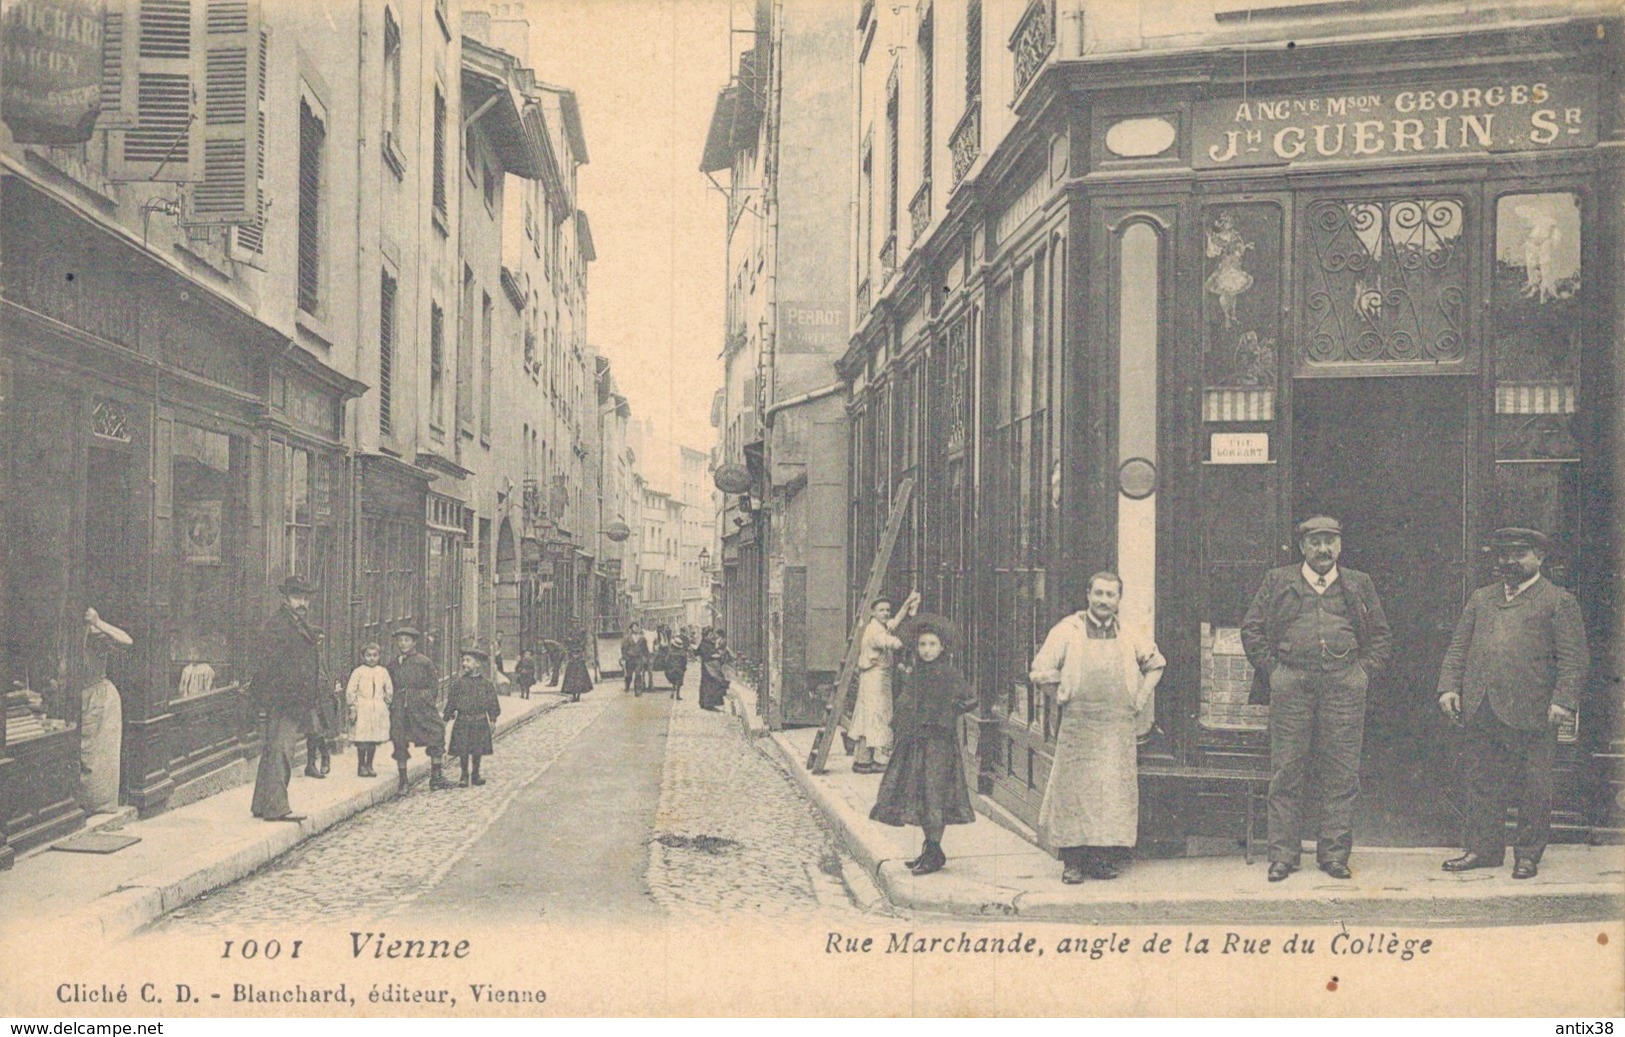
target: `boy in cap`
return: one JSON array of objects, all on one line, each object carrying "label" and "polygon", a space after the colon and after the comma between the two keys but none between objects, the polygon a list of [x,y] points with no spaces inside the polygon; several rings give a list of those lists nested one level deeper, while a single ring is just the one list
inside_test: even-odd
[{"label": "boy in cap", "polygon": [[416,627],[404,626],[394,631],[397,653],[388,666],[395,692],[391,707],[391,738],[394,748],[392,755],[398,766],[398,794],[405,794],[407,787],[407,769],[412,744],[424,747],[431,762],[430,789],[435,790],[454,787],[444,777],[442,766],[445,733],[444,724],[436,706],[439,678],[434,662],[416,649],[422,634]]},{"label": "boy in cap", "polygon": [[1541,569],[1550,547],[1549,537],[1537,530],[1509,527],[1495,530],[1486,546],[1495,551],[1500,581],[1475,590],[1467,602],[1441,666],[1438,688],[1440,710],[1465,728],[1467,815],[1463,854],[1442,863],[1445,871],[1457,872],[1502,866],[1506,848],[1505,816],[1508,805],[1518,803],[1518,824],[1513,840],[1515,880],[1535,877],[1548,839],[1558,725],[1575,717],[1589,659],[1581,612],[1575,597],[1542,575]]},{"label": "boy in cap", "polygon": [[462,650],[460,661],[462,673],[451,682],[443,720],[454,723],[449,748],[450,753],[460,759],[461,768],[460,786],[486,784],[480,773],[481,756],[492,754],[492,728],[501,711],[496,688],[486,676],[487,653],[475,646]]}]

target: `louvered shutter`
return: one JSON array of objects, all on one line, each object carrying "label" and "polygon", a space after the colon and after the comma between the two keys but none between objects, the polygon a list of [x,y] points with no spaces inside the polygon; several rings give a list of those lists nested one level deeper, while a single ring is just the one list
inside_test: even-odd
[{"label": "louvered shutter", "polygon": [[188,182],[198,180],[202,172],[201,91],[203,76],[203,0],[134,0],[134,20],[126,7],[121,27],[124,40],[121,83],[121,110],[133,114],[133,124],[112,134],[108,175],[113,179]]},{"label": "louvered shutter", "polygon": [[192,190],[188,222],[198,224],[225,224],[244,223],[259,218],[260,147],[262,52],[258,5],[247,0],[205,0],[205,25],[203,99],[201,116],[202,180]]},{"label": "louvered shutter", "polygon": [[253,133],[254,203],[255,209],[253,217],[232,227],[233,258],[263,269],[266,196],[266,167],[269,54],[271,31],[268,26],[260,24],[257,36],[257,59],[254,66],[256,107]]},{"label": "louvered shutter", "polygon": [[132,44],[133,33],[127,32],[127,27],[133,25],[136,17],[132,0],[107,0],[103,18],[103,42],[101,88],[101,109],[96,128],[102,132],[126,128],[135,124],[133,101],[125,87],[125,76],[129,59],[134,56],[128,49]]}]

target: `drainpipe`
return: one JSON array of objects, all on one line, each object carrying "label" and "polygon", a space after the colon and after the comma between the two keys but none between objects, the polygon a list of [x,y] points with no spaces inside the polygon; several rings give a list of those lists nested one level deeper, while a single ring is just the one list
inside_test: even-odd
[{"label": "drainpipe", "polygon": [[773,418],[778,412],[839,393],[845,388],[845,383],[840,381],[772,403],[764,412],[763,420],[768,429],[772,428]]},{"label": "drainpipe", "polygon": [[[362,602],[359,595],[356,575],[360,568],[361,544],[360,489],[359,457],[362,431],[362,408],[358,398],[350,407],[350,434],[344,448],[348,473],[346,526],[349,534],[346,638],[354,638]],[[366,250],[364,246],[362,205],[358,204],[355,211],[356,253],[355,283],[358,296],[355,311],[355,357],[353,372],[360,381],[366,352],[363,342],[363,306],[366,263]],[[365,198],[362,183],[366,168],[366,100],[370,92],[358,89],[356,113],[356,184],[358,192]],[[357,4],[357,83],[366,82],[366,4]],[[346,646],[352,650],[356,647],[352,640]]]}]

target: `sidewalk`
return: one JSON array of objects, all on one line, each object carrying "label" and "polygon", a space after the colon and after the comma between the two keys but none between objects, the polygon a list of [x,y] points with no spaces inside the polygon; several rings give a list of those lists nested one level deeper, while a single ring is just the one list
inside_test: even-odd
[{"label": "sidewalk", "polygon": [[[334,757],[331,775],[325,780],[308,779],[297,769],[289,790],[293,808],[307,818],[298,824],[265,822],[251,816],[252,782],[145,820],[114,821],[103,830],[140,838],[140,842],[108,855],[59,852],[40,847],[22,856],[8,872],[0,872],[0,927],[19,950],[48,931],[51,944],[75,939],[90,947],[125,937],[202,894],[245,877],[303,841],[395,795],[397,772],[385,743],[377,759],[377,778],[357,778],[353,752]],[[543,691],[526,700],[511,694],[502,698],[502,713],[494,733],[498,737],[562,704],[563,696]],[[415,783],[427,777],[431,766],[421,750],[414,749],[408,777]],[[410,795],[428,795],[426,787],[414,785]]]},{"label": "sidewalk", "polygon": [[[1317,872],[1308,854],[1305,869],[1279,884],[1266,883],[1267,860],[1246,865],[1239,851],[1233,856],[1135,860],[1117,880],[1062,885],[1057,860],[984,814],[974,825],[949,827],[943,843],[950,860],[943,872],[916,878],[901,863],[919,853],[920,830],[890,827],[869,820],[880,776],[853,774],[838,745],[823,776],[805,770],[816,730],[809,728],[771,733],[765,741],[834,824],[853,854],[895,907],[955,916],[998,917],[1094,924],[1268,924],[1312,921],[1429,924],[1521,924],[1617,919],[1625,912],[1625,848],[1558,845],[1548,848],[1537,879],[1512,881],[1509,867],[1454,875],[1441,871],[1440,862],[1460,851],[1447,848],[1356,848],[1353,881],[1335,881]],[[747,708],[748,690],[735,696],[740,712]]]}]

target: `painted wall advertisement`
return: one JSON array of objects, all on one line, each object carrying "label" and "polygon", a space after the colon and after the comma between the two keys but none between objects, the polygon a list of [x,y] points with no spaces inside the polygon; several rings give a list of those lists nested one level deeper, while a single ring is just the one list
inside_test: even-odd
[{"label": "painted wall advertisement", "polygon": [[1422,155],[1535,151],[1595,146],[1598,81],[1590,76],[1553,76],[1514,81],[1464,79],[1435,85],[1406,85],[1401,88],[1204,101],[1193,112],[1193,166],[1208,169],[1265,166],[1314,161],[1387,160]]},{"label": "painted wall advertisement", "polygon": [[88,142],[100,112],[103,15],[101,0],[6,0],[0,7],[0,19],[4,40],[0,113],[17,142],[64,146]]}]

